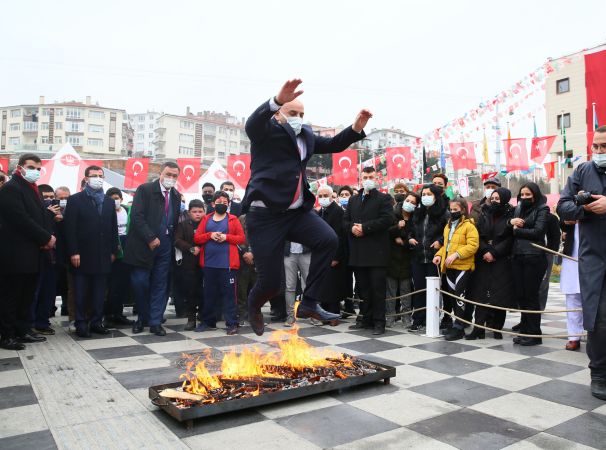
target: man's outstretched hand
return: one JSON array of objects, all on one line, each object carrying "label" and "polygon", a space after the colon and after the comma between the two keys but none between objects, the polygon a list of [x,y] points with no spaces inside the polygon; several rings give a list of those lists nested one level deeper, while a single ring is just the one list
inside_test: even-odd
[{"label": "man's outstretched hand", "polygon": [[282,105],[291,101],[303,94],[303,90],[296,90],[303,80],[297,78],[297,79],[288,80],[282,87],[275,99],[278,104]]},{"label": "man's outstretched hand", "polygon": [[367,109],[363,109],[357,114],[356,118],[352,127],[354,131],[358,132],[359,133],[364,129],[367,124],[368,120],[373,117],[372,113],[368,110]]}]

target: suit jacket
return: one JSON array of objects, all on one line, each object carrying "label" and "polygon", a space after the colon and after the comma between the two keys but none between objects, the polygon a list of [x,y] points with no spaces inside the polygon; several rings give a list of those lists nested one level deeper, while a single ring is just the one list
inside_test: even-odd
[{"label": "suit jacket", "polygon": [[15,174],[11,179],[0,188],[0,272],[7,274],[29,274],[38,273],[40,268],[40,247],[46,245],[51,238],[51,226],[48,216],[40,198],[25,179]]},{"label": "suit jacket", "polygon": [[65,210],[64,225],[64,234],[68,259],[74,255],[80,255],[80,268],[75,268],[69,262],[69,267],[74,273],[87,274],[109,274],[111,270],[111,255],[118,255],[120,242],[118,236],[117,217],[114,201],[108,197],[104,198],[100,215],[93,201],[83,190],[69,197]]},{"label": "suit jacket", "polygon": [[346,253],[345,235],[343,227],[343,221],[344,211],[339,205],[332,201],[329,206],[318,211],[317,212],[331,227],[339,239],[339,244],[336,255],[334,256],[334,260],[339,261],[340,265],[347,266]]},{"label": "suit jacket", "polygon": [[[345,231],[348,237],[350,253],[349,258],[349,265],[359,267],[386,267],[389,261],[390,247],[388,228],[393,224],[395,219],[389,195],[382,193],[376,189],[372,189],[362,201],[364,191],[360,190],[359,194],[351,198],[344,214],[344,223]],[[350,230],[355,223],[361,223],[364,235],[360,237],[355,237]]]},{"label": "suit jacket", "polygon": [[242,204],[244,213],[255,199],[263,201],[268,208],[276,210],[286,210],[292,202],[301,176],[303,176],[303,207],[307,210],[311,210],[315,202],[315,197],[310,190],[305,173],[308,160],[316,153],[333,153],[345,150],[349,145],[360,140],[365,137],[364,132],[356,133],[350,126],[332,138],[315,136],[310,126],[304,125],[301,134],[306,144],[306,157],[302,162],[297,143],[297,138],[289,124],[281,124],[273,119],[274,112],[270,110],[269,102],[264,102],[248,119],[245,126],[246,132],[251,142],[251,174]]},{"label": "suit jacket", "polygon": [[[131,207],[127,246],[125,250],[124,263],[148,269],[154,268],[154,251],[150,250],[148,244],[160,236],[160,229],[165,213],[165,199],[158,180],[140,185],[137,189]],[[180,214],[181,194],[173,187],[170,192],[170,205],[172,209],[172,221],[168,224],[169,236],[172,245],[174,239],[174,232],[177,226]]]}]

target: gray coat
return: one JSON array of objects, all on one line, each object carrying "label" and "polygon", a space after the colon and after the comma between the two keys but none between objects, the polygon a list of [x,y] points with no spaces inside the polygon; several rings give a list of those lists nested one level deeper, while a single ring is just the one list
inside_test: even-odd
[{"label": "gray coat", "polygon": [[593,191],[606,196],[606,172],[597,168],[594,162],[586,162],[579,165],[569,178],[558,203],[557,212],[562,220],[579,220],[580,227],[579,232],[580,237],[579,248],[579,278],[583,305],[584,329],[593,332],[599,303],[606,300],[600,298],[606,273],[606,214],[598,215],[585,211],[582,206],[576,206],[572,197],[581,190],[588,192]]}]

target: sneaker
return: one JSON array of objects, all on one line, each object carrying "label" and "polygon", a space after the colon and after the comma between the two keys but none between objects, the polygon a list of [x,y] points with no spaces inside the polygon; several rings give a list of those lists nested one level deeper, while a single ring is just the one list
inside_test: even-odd
[{"label": "sneaker", "polygon": [[310,323],[315,326],[323,326],[324,324],[324,322],[313,318],[310,318]]},{"label": "sneaker", "polygon": [[238,327],[236,326],[232,326],[227,328],[226,334],[230,336],[232,335],[236,335],[238,330]]},{"label": "sneaker", "polygon": [[240,327],[244,327],[249,326],[249,323],[247,321],[243,320],[241,320],[238,325]]},{"label": "sneaker", "polygon": [[292,327],[295,323],[296,321],[294,317],[293,316],[289,316],[285,322],[284,325],[286,327]]},{"label": "sneaker", "polygon": [[194,331],[197,332],[203,332],[217,329],[216,326],[214,327],[209,326],[204,323],[200,323],[195,329]]},{"label": "sneaker", "polygon": [[388,328],[393,328],[395,323],[395,320],[391,319],[392,320],[388,319],[387,321],[386,319],[385,327]]},{"label": "sneaker", "polygon": [[47,328],[36,328],[35,327],[34,332],[42,335],[55,335],[55,330],[50,327],[45,327]]},{"label": "sneaker", "polygon": [[419,324],[415,324],[413,323],[408,329],[408,331],[416,333],[417,332],[421,332],[425,330],[425,325]]}]

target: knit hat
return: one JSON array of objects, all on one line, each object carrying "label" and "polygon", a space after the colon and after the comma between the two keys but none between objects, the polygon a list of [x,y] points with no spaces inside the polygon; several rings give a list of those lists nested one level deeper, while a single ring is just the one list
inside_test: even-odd
[{"label": "knit hat", "polygon": [[489,177],[491,178],[487,178],[483,183],[483,185],[490,184],[494,184],[498,186],[499,187],[501,187],[501,183],[498,177]]}]

